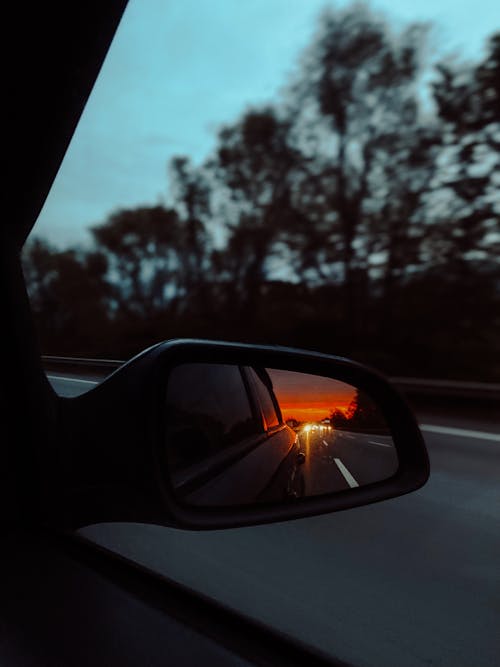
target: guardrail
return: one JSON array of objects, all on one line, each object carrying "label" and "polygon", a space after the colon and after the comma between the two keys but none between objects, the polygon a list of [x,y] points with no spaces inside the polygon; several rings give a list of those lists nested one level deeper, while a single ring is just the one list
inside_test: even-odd
[{"label": "guardrail", "polygon": [[104,376],[124,364],[125,360],[94,359],[92,358],[68,357],[63,357],[46,355],[42,355],[42,360],[44,367],[54,366],[62,370],[80,370],[84,368],[98,373],[102,372]]},{"label": "guardrail", "polygon": [[[461,399],[481,401],[500,401],[500,383],[490,383],[404,377],[391,377],[390,379],[405,395],[415,398],[428,398]],[[42,361],[46,370],[66,372],[75,374],[81,372],[84,367],[87,373],[103,379],[126,361],[122,360],[94,359],[75,357],[61,357],[43,355]]]},{"label": "guardrail", "polygon": [[489,383],[445,380],[437,379],[429,379],[398,377],[391,378],[391,380],[402,392],[409,395],[449,397],[452,398],[500,400],[500,383]]}]

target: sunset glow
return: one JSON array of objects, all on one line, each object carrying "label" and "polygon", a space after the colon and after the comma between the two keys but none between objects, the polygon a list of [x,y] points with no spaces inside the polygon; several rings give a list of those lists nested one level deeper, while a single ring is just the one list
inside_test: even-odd
[{"label": "sunset glow", "polygon": [[343,382],[329,378],[301,373],[271,369],[267,369],[273,383],[273,388],[281,409],[284,420],[294,419],[300,422],[318,422],[329,417],[331,413],[338,409],[345,412],[356,394],[355,388]]}]

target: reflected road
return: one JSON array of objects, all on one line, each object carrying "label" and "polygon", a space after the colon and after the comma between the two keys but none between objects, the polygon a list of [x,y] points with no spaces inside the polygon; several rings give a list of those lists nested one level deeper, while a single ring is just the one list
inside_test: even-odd
[{"label": "reflected road", "polygon": [[360,433],[320,425],[300,430],[298,437],[300,446],[306,457],[303,469],[306,482],[306,495],[313,495],[338,491],[361,486],[388,478],[394,473],[397,467],[397,457],[391,438],[385,435]]}]

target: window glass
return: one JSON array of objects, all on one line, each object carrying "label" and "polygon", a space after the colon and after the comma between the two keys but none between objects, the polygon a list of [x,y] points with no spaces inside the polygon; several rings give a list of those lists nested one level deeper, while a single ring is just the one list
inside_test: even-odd
[{"label": "window glass", "polygon": [[441,2],[399,3],[396,14],[389,0],[378,0],[376,5],[318,0],[130,0],[74,136],[24,252],[25,275],[45,355],[126,360],[161,338],[194,337],[288,345],[354,358],[393,376],[497,382],[499,377],[500,247],[500,130],[498,77],[500,38],[490,0],[478,0],[473,28],[468,11],[440,11]]},{"label": "window glass", "polygon": [[275,427],[279,424],[279,418],[272,397],[272,384],[269,375],[263,369],[256,372],[254,369],[249,369],[250,376],[258,396],[260,404],[266,423],[268,429]]},{"label": "window glass", "polygon": [[[414,401],[431,457],[432,479],[420,492],[388,502],[284,524],[200,533],[134,524],[86,527],[82,533],[107,548],[303,642],[345,664],[420,667],[425,664],[497,665],[498,606],[492,595],[498,570],[498,447],[498,411],[478,399],[493,392],[477,383],[498,383],[500,375],[500,201],[499,0],[446,0],[350,2],[343,0],[130,0],[49,196],[23,253],[26,281],[51,383],[67,397],[91,389],[112,367],[96,365],[95,359],[126,360],[161,339],[191,337],[286,345],[349,357],[374,366],[422,395]],[[224,393],[201,392],[199,376],[186,377],[172,401],[180,434],[187,411],[202,437],[179,438],[177,466],[191,466],[202,440],[213,451],[215,430],[223,434],[224,454],[233,454],[238,434],[258,430],[237,374],[218,369]],[[277,420],[265,388],[259,396],[270,425]],[[384,451],[385,441],[375,437],[366,445]]]},{"label": "window glass", "polygon": [[166,405],[167,410],[166,419],[170,464],[176,469],[181,469],[195,464],[215,454],[221,449],[236,444],[258,430],[258,424],[253,416],[247,392],[239,367],[230,365],[219,364],[197,363],[180,365],[173,370],[169,377],[167,390]]}]

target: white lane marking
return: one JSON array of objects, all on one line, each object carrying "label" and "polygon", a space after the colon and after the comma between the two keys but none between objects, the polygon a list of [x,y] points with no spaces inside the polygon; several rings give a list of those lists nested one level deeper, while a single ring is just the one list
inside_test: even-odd
[{"label": "white lane marking", "polygon": [[384,443],[382,443],[374,441],[368,441],[370,445],[371,444],[376,445],[384,447],[392,447],[392,445]]},{"label": "white lane marking", "polygon": [[94,381],[76,378],[64,377],[60,376],[48,375],[46,376],[50,379],[64,381],[76,382],[95,385],[99,384],[99,382],[98,381]]},{"label": "white lane marking", "polygon": [[329,443],[327,442],[323,439],[322,441],[325,447],[329,447]]},{"label": "white lane marking", "polygon": [[500,442],[500,434],[497,434],[481,431],[470,430],[458,428],[446,427],[428,424],[420,424],[421,430],[441,434],[461,436],[463,437],[490,440]]},{"label": "white lane marking", "polygon": [[358,483],[351,474],[339,458],[334,458],[334,461],[339,469],[344,478],[351,488],[358,487],[359,485]]}]

